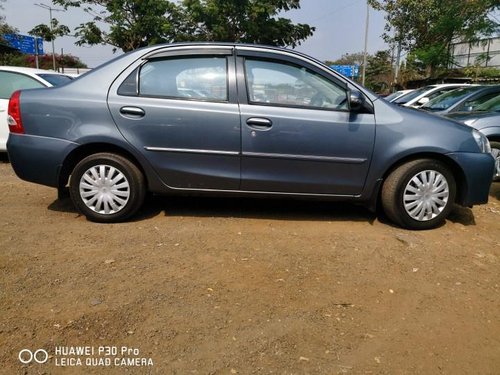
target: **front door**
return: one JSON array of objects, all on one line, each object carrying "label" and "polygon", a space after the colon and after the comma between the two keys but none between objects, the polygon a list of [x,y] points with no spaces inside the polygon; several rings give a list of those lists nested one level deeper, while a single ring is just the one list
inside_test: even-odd
[{"label": "front door", "polygon": [[242,177],[241,190],[303,194],[326,194],[351,196],[360,194],[364,185],[372,154],[375,134],[374,114],[351,112],[348,107],[347,84],[299,60],[294,61],[289,58],[283,60],[240,50],[237,65],[239,76],[238,87],[240,92],[242,133]]}]

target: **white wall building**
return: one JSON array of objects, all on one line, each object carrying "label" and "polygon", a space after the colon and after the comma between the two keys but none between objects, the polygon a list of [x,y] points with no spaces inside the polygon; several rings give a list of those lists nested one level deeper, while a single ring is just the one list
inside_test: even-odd
[{"label": "white wall building", "polygon": [[475,65],[479,65],[485,67],[493,67],[500,68],[500,37],[483,40],[479,45],[471,45],[466,42],[453,44],[451,47],[451,51],[454,58],[454,62],[451,67],[454,68],[460,68]]}]

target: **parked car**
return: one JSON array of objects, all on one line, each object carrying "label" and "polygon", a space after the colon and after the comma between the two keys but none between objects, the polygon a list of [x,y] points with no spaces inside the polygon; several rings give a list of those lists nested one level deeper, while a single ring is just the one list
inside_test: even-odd
[{"label": "parked car", "polygon": [[411,89],[408,89],[406,90],[400,90],[390,94],[384,97],[385,100],[389,102],[392,102],[397,99],[415,90]]},{"label": "parked car", "polygon": [[500,95],[478,106],[474,112],[457,112],[449,114],[448,117],[452,118],[476,129],[480,131],[489,139],[491,146],[492,154],[495,159],[495,166],[494,181],[500,181]]},{"label": "parked car", "polygon": [[[61,193],[69,183],[69,193],[76,207],[91,221],[115,222],[127,219],[139,209],[147,192],[163,194],[176,193],[312,198],[354,201],[375,209],[379,201],[390,220],[405,228],[424,229],[435,227],[445,220],[454,203],[470,206],[487,202],[494,166],[488,141],[479,131],[444,118],[394,106],[312,58],[294,51],[263,46],[213,43],[163,45],[147,47],[127,53],[65,86],[49,89],[17,91],[9,102],[9,156],[16,175],[25,180],[58,188]],[[183,96],[184,89],[198,90],[206,96],[196,98]],[[267,101],[258,100],[264,92]]]},{"label": "parked car", "polygon": [[418,108],[425,104],[431,100],[446,92],[462,87],[466,87],[471,85],[465,84],[437,84],[435,85],[431,85],[420,88],[408,93],[393,101],[393,103],[404,106]]},{"label": "parked car", "polygon": [[60,85],[69,82],[71,78],[55,72],[30,68],[5,66],[0,66],[0,152],[6,152],[6,144],[9,132],[7,124],[7,110],[9,99],[13,92],[22,89],[47,87]]},{"label": "parked car", "polygon": [[493,86],[472,86],[459,88],[445,93],[437,97],[420,107],[420,109],[428,111],[437,114],[443,115],[448,113],[461,112],[471,112],[478,106],[487,101],[500,95],[500,85],[495,85]]}]

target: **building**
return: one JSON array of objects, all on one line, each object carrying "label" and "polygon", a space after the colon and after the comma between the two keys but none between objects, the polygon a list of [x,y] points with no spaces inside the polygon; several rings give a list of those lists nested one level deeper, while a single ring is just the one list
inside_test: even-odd
[{"label": "building", "polygon": [[454,61],[449,68],[460,68],[477,65],[484,67],[491,67],[500,68],[500,37],[496,37],[483,40],[478,44],[472,45],[466,42],[452,44],[451,48],[451,52]]}]

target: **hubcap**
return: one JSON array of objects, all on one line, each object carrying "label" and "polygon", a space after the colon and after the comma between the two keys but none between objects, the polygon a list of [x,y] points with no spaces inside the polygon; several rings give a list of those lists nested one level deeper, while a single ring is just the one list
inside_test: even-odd
[{"label": "hubcap", "polygon": [[117,213],[125,207],[130,197],[130,186],[128,181],[124,174],[113,166],[107,165],[97,165],[88,169],[82,176],[80,180],[79,187],[80,196],[86,206],[94,212],[107,215]]},{"label": "hubcap", "polygon": [[493,156],[495,159],[495,173],[494,178],[495,180],[499,180],[500,178],[500,149],[496,148],[492,148],[491,152]]},{"label": "hubcap", "polygon": [[449,197],[449,187],[446,178],[439,172],[432,170],[427,170],[418,173],[409,181],[404,191],[403,201],[405,210],[412,219],[419,221],[428,221],[440,215],[440,214],[447,205]]}]

